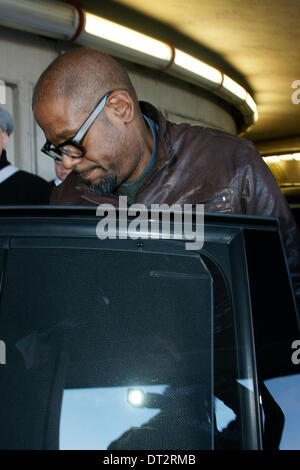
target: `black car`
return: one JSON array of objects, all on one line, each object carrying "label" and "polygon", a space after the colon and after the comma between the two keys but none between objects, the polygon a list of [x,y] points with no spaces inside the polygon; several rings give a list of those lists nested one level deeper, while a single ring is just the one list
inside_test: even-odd
[{"label": "black car", "polygon": [[93,208],[23,208],[0,208],[0,237],[1,241],[0,268],[0,335],[2,351],[0,370],[0,400],[1,449],[149,449],[153,450],[244,449],[299,449],[300,335],[296,306],[276,218],[206,213],[204,220],[204,244],[201,249],[187,250],[185,237],[179,237],[175,229],[176,217],[171,218],[169,235],[165,236],[161,219],[155,237],[143,231],[138,238],[125,237],[119,225],[116,238],[98,239],[97,228],[100,219]]}]

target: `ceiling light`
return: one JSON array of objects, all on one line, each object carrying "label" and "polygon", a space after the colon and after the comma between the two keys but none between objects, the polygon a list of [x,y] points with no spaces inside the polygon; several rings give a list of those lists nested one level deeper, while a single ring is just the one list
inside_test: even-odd
[{"label": "ceiling light", "polygon": [[23,30],[65,40],[71,38],[76,30],[78,22],[77,12],[74,6],[48,0],[39,1],[31,0],[0,0],[0,23],[7,27],[16,27]]},{"label": "ceiling light", "polygon": [[277,156],[266,156],[268,157],[263,157],[263,159],[264,159],[266,163],[278,163],[280,162],[280,158]]},{"label": "ceiling light", "polygon": [[243,87],[226,75],[224,73],[224,76],[222,86],[231,93],[235,96],[239,98],[243,101],[245,101],[247,96],[247,92]]},{"label": "ceiling light", "polygon": [[218,69],[214,68],[203,62],[180,50],[176,49],[175,52],[175,57],[174,62],[178,67],[194,74],[209,81],[219,85],[222,83],[222,73]]},{"label": "ceiling light", "polygon": [[279,157],[281,161],[289,161],[293,160],[293,155],[291,154],[287,154],[283,155],[280,155]]},{"label": "ceiling light", "polygon": [[92,14],[86,12],[85,32],[103,39],[151,56],[168,61],[171,59],[171,50],[170,46],[163,42],[150,37],[126,27]]},{"label": "ceiling light", "polygon": [[[165,71],[199,87],[207,89],[214,94],[238,108],[244,119],[243,125],[249,126],[257,119],[257,108],[253,99],[242,86],[218,69],[183,51],[166,42],[151,37],[125,26],[87,12],[74,1],[74,5],[48,0],[0,0],[0,24],[5,26],[27,31],[61,40],[69,40],[81,45],[98,49],[114,57],[140,64]],[[3,96],[3,90],[0,84],[0,101],[4,101]]]},{"label": "ceiling light", "polygon": [[246,98],[246,103],[253,112],[253,113],[257,112],[257,107],[255,102],[251,96],[250,96],[248,92]]},{"label": "ceiling light", "polygon": [[270,163],[277,162],[275,163],[286,161],[300,161],[300,154],[298,151],[297,153],[285,154],[268,156],[264,156],[263,159],[267,162],[265,163]]}]

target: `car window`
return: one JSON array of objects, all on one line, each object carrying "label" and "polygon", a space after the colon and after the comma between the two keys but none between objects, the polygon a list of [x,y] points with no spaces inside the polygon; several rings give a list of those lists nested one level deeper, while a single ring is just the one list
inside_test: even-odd
[{"label": "car window", "polygon": [[[12,423],[9,431],[2,439],[2,447],[55,447],[59,445],[59,429],[62,443],[66,425],[75,438],[84,423],[67,423],[64,407],[60,418],[61,403],[65,403],[70,396],[80,406],[79,396],[89,396],[94,403],[107,403],[90,410],[90,432],[96,421],[106,438],[97,440],[99,448],[176,448],[180,449],[211,448],[213,440],[212,357],[212,284],[211,277],[200,258],[98,250],[70,250],[16,249],[9,252],[1,305],[1,331],[7,345],[8,360],[1,376],[2,395],[6,406],[0,406],[1,419]],[[128,393],[136,390],[143,394],[145,401],[142,410],[131,402]],[[109,438],[106,432],[109,420],[114,426]],[[124,405],[124,414],[116,404],[116,400]],[[17,429],[12,425],[19,422]]]},{"label": "car window", "polygon": [[254,399],[252,376],[240,375],[238,364],[239,351],[236,345],[236,330],[231,296],[226,277],[214,260],[206,255],[177,249],[179,245],[166,242],[156,251],[140,252],[132,248],[131,240],[122,242],[122,249],[95,248],[69,247],[34,247],[34,240],[26,247],[10,249],[7,255],[0,307],[0,321],[1,335],[7,346],[7,364],[1,369],[0,382],[1,392],[0,421],[6,423],[6,431],[0,438],[0,448],[39,449],[186,449],[228,449],[245,447],[245,415]]}]

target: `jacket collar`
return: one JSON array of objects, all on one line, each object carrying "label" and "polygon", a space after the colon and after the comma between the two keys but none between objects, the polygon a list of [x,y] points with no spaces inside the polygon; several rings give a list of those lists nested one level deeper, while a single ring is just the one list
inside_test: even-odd
[{"label": "jacket collar", "polygon": [[165,166],[170,162],[171,147],[171,142],[172,138],[171,133],[171,128],[164,117],[154,106],[149,103],[141,101],[139,103],[141,112],[150,118],[158,124],[157,145],[156,159],[155,164],[155,168],[159,168]]},{"label": "jacket collar", "polygon": [[[163,116],[154,106],[149,103],[140,101],[139,103],[141,112],[158,124],[157,144],[156,155],[154,166],[154,171],[165,166],[170,163],[171,139],[170,132],[171,134],[171,129],[166,120]],[[81,179],[77,176],[73,178],[76,180],[76,188],[81,191],[89,195],[90,198],[96,198],[95,194],[87,188],[87,187],[84,183],[79,180]],[[69,181],[71,181],[71,177],[68,176]]]}]

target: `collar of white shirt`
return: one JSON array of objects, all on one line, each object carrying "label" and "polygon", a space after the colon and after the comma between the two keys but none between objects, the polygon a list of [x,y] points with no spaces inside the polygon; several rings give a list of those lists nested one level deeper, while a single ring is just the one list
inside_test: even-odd
[{"label": "collar of white shirt", "polygon": [[6,166],[0,170],[0,183],[4,182],[6,180],[14,174],[19,171],[19,169],[13,165],[12,166],[11,164]]}]

